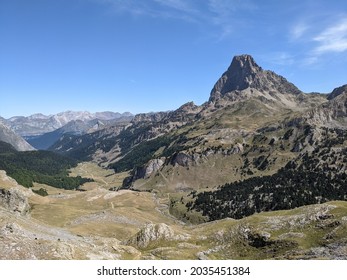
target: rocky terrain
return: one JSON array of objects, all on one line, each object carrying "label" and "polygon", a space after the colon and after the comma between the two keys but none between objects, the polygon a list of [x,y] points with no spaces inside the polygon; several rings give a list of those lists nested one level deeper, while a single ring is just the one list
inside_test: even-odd
[{"label": "rocky terrain", "polygon": [[87,183],[85,192],[78,192],[59,190],[46,186],[49,196],[42,197],[20,186],[3,172],[0,173],[1,194],[0,199],[0,259],[345,259],[347,255],[347,239],[345,235],[347,223],[347,202],[331,202],[326,204],[307,206],[288,211],[279,211],[268,213],[262,213],[239,220],[229,219],[196,225],[182,223],[169,215],[164,201],[149,192],[142,193],[125,190],[115,192],[104,188],[116,179],[115,175],[105,174],[95,166],[87,164],[79,166],[74,172],[87,171],[97,179],[96,183]]}]

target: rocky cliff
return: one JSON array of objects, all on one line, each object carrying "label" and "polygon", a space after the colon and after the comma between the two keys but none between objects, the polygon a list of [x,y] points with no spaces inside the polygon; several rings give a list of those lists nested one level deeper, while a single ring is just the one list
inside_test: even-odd
[{"label": "rocky cliff", "polygon": [[2,141],[11,144],[16,150],[20,151],[24,151],[35,150],[33,147],[20,136],[18,135],[11,129],[6,125],[0,121],[0,141]]}]

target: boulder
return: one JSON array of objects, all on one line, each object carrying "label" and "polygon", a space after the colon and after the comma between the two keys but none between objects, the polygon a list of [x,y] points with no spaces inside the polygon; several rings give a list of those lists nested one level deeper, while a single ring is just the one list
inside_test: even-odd
[{"label": "boulder", "polygon": [[2,207],[6,209],[19,215],[20,215],[24,216],[28,214],[30,210],[30,206],[28,202],[28,199],[24,191],[20,190],[20,188],[18,188],[4,189],[0,188],[0,207]]},{"label": "boulder", "polygon": [[172,228],[167,225],[163,223],[157,224],[149,223],[143,228],[133,237],[128,241],[129,246],[130,245],[134,245],[139,248],[146,248],[151,242],[155,242],[161,240],[171,240],[175,239],[174,230],[173,232]]}]

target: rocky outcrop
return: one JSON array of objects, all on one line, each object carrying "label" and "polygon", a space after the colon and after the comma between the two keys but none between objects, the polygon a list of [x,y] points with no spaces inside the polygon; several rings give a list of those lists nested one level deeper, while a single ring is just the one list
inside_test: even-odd
[{"label": "rocky outcrop", "polygon": [[158,112],[154,113],[142,113],[135,115],[132,121],[133,124],[136,124],[146,122],[158,122],[163,121],[166,116],[170,113],[168,112]]},{"label": "rocky outcrop", "polygon": [[158,224],[154,224],[150,223],[151,224],[148,224],[143,228],[132,238],[128,241],[128,245],[134,245],[139,248],[145,248],[152,242],[154,242],[162,240],[168,241],[169,240],[173,240],[175,236],[174,232],[171,227],[163,223]]},{"label": "rocky outcrop", "polygon": [[24,191],[20,190],[20,188],[3,189],[0,188],[0,207],[2,207],[16,214],[24,216],[28,214],[30,210],[30,206],[28,202],[28,199]]},{"label": "rocky outcrop", "polygon": [[192,164],[196,162],[199,157],[199,155],[195,154],[189,154],[188,152],[184,151],[176,153],[172,158],[171,163],[173,165],[179,165],[185,167],[187,167]]},{"label": "rocky outcrop", "polygon": [[317,126],[338,127],[342,127],[347,128],[347,86],[343,86],[334,90],[328,97],[329,102],[321,105],[305,114],[304,119],[309,123]]},{"label": "rocky outcrop", "polygon": [[211,147],[207,149],[200,152],[181,151],[172,156],[171,160],[171,164],[175,166],[176,165],[187,167],[192,165],[197,164],[210,156],[215,155],[220,155],[227,156],[229,155],[242,153],[244,150],[243,145],[239,143],[238,143],[233,146],[234,147],[228,148]]},{"label": "rocky outcrop", "polygon": [[327,98],[329,100],[331,100],[342,94],[347,92],[347,84],[340,87],[336,88],[332,91],[333,92],[329,94]]},{"label": "rocky outcrop", "polygon": [[135,180],[137,179],[148,178],[154,173],[158,171],[163,166],[165,162],[165,158],[163,157],[164,158],[154,159],[150,160],[148,163],[143,166],[139,167],[136,168],[133,178]]}]

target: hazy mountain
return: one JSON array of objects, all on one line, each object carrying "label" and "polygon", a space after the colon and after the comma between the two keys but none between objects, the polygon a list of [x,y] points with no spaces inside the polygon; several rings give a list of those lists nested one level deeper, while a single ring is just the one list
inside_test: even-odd
[{"label": "hazy mountain", "polygon": [[61,135],[62,131],[58,130],[50,134],[44,135],[41,137],[50,136],[54,133],[54,138],[60,135],[62,136],[48,149],[80,160],[94,160],[99,163],[111,161],[119,156],[119,148],[115,140],[115,139],[125,128],[129,126],[129,120],[123,120],[101,129],[80,135],[78,135],[71,133],[64,133]]},{"label": "hazy mountain", "polygon": [[44,150],[49,148],[65,134],[72,136],[77,136],[82,135],[94,132],[103,129],[107,127],[116,125],[120,123],[125,123],[130,122],[133,117],[131,116],[120,116],[116,119],[106,120],[94,119],[85,121],[81,120],[74,120],[69,122],[62,127],[50,132],[41,135],[35,136],[26,136],[25,138],[31,145],[37,149]]},{"label": "hazy mountain", "polygon": [[6,125],[0,120],[0,141],[2,141],[11,144],[16,150],[21,151],[25,151],[34,150],[34,148],[21,137],[18,135],[13,131]]},{"label": "hazy mountain", "polygon": [[88,122],[94,120],[107,121],[114,120],[122,118],[128,118],[132,116],[132,114],[127,112],[122,114],[118,113],[108,112],[104,112],[92,113],[85,111],[76,112],[74,111],[67,111],[52,115],[47,116],[42,114],[35,114],[27,117],[19,116],[13,117],[6,120],[8,126],[12,129],[18,134],[22,136],[32,136],[41,135],[45,133],[53,131],[62,127],[72,121],[79,121]]}]

